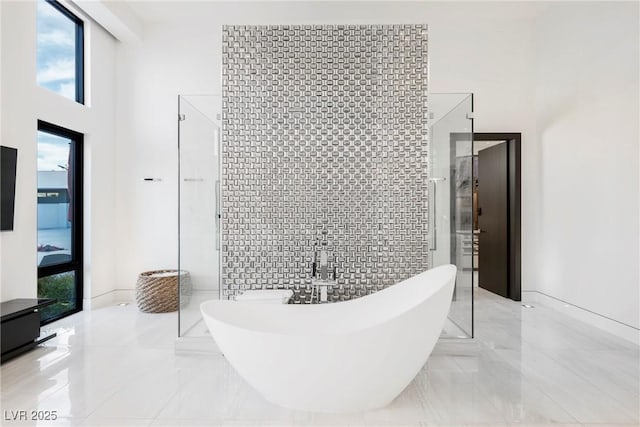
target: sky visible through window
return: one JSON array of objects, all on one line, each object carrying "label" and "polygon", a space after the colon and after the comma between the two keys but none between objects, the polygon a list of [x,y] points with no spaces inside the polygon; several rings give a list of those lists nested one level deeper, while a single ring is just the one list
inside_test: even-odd
[{"label": "sky visible through window", "polygon": [[37,171],[64,171],[68,166],[68,162],[70,142],[68,138],[62,137],[38,130]]},{"label": "sky visible through window", "polygon": [[75,101],[76,97],[76,43],[75,38],[76,24],[50,4],[42,0],[38,0],[37,5],[37,81],[38,85]]}]

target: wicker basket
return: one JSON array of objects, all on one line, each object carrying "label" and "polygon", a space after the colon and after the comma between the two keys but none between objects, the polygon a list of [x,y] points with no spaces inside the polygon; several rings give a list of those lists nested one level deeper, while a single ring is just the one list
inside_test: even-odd
[{"label": "wicker basket", "polygon": [[[189,273],[185,271],[179,273],[178,270],[156,270],[141,273],[138,277],[136,287],[136,301],[139,308],[142,312],[157,313],[171,312],[178,310],[180,300],[185,304],[190,296],[190,280]],[[182,281],[181,285],[180,299],[178,291],[180,275]]]}]

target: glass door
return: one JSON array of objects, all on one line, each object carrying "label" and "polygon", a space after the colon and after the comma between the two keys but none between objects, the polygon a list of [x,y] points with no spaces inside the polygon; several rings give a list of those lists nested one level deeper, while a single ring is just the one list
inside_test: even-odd
[{"label": "glass door", "polygon": [[205,336],[206,328],[200,314],[200,303],[207,300],[219,298],[220,266],[220,234],[221,230],[220,213],[221,209],[220,178],[220,160],[221,150],[220,141],[221,97],[212,95],[180,95],[178,108],[179,128],[178,150],[179,154],[179,247],[180,291],[179,336]]},{"label": "glass door", "polygon": [[473,128],[473,94],[430,94],[430,103],[433,116],[431,120],[430,133],[430,193],[429,202],[431,243],[430,248],[430,265],[434,267],[445,264],[455,264],[458,269],[452,304],[444,332],[445,336],[460,338],[473,337],[473,297],[474,275],[473,240]]}]

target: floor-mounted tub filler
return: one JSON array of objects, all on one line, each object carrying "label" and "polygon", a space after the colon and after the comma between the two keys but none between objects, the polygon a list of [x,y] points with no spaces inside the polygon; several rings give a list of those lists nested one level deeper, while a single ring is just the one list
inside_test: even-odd
[{"label": "floor-mounted tub filler", "polygon": [[347,412],[368,410],[386,406],[404,390],[426,362],[441,332],[450,306],[456,273],[456,266],[444,265],[427,271],[373,294],[349,301],[329,304],[296,305],[292,304],[260,304],[222,300],[205,301],[201,306],[202,314],[213,337],[226,358],[244,379],[268,400],[278,405],[294,409],[323,412]]}]

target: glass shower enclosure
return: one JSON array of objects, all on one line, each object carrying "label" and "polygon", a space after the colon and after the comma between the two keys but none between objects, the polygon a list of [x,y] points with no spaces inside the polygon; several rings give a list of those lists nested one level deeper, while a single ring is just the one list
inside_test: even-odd
[{"label": "glass shower enclosure", "polygon": [[[221,126],[222,108],[221,95],[180,95],[178,99],[179,193],[179,269],[187,272],[180,275],[179,337],[208,337],[207,329],[200,315],[199,304],[206,300],[220,298],[221,282],[221,185]],[[472,184],[473,180],[473,96],[469,94],[429,94],[429,145],[430,166],[429,211],[429,231],[430,235],[429,268],[449,263],[457,265],[458,273],[451,308],[443,334],[447,338],[467,338],[473,336],[473,294],[474,280],[473,249],[474,245]]]},{"label": "glass shower enclosure", "polygon": [[221,142],[220,138],[221,116],[221,97],[216,95],[179,95],[178,100],[178,130],[179,228],[179,270],[186,272],[180,275],[179,337],[204,336],[207,331],[201,317],[199,307],[201,302],[219,297],[220,283],[220,177]]},{"label": "glass shower enclosure", "polygon": [[473,94],[435,94],[429,94],[430,116],[429,136],[430,150],[430,190],[429,205],[430,233],[432,238],[430,248],[430,268],[445,264],[454,264],[458,268],[453,298],[443,336],[453,338],[473,338],[474,328],[473,315],[474,267],[474,247],[473,212],[474,208],[473,195],[474,163],[473,158]]}]

